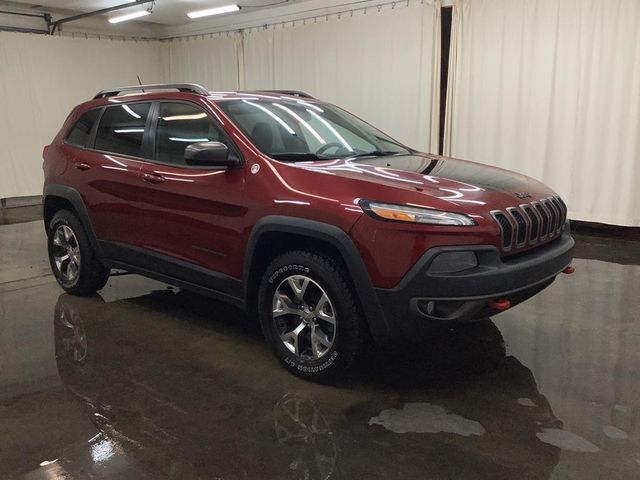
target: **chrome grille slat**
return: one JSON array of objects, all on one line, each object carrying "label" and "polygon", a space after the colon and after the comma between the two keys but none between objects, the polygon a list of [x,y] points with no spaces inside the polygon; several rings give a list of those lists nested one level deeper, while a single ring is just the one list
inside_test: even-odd
[{"label": "chrome grille slat", "polygon": [[529,242],[532,244],[537,242],[539,237],[540,220],[532,205],[521,205],[520,208],[524,211],[528,218],[530,227]]},{"label": "chrome grille slat", "polygon": [[549,228],[551,219],[550,214],[547,208],[540,202],[533,202],[534,207],[541,217],[542,219],[542,224],[540,234],[540,239],[542,240],[546,239],[546,238],[549,233]]},{"label": "chrome grille slat", "polygon": [[558,221],[557,230],[559,234],[564,224],[564,210],[562,206],[556,197],[550,197],[550,202],[555,206],[558,211]]},{"label": "chrome grille slat", "polygon": [[563,226],[564,226],[568,216],[568,209],[564,201],[558,196],[559,197],[556,197],[563,211],[562,227]]},{"label": "chrome grille slat", "polygon": [[504,212],[497,210],[499,211],[492,211],[491,214],[497,223],[500,228],[501,232],[501,237],[502,247],[503,251],[509,251],[513,242],[513,234],[514,228],[510,221]]},{"label": "chrome grille slat", "polygon": [[559,196],[551,196],[525,204],[492,211],[491,215],[499,226],[501,234],[502,252],[508,252],[514,248],[518,249],[528,245],[532,245],[546,240],[550,240],[561,234],[567,218],[567,209],[566,205]]},{"label": "chrome grille slat", "polygon": [[527,223],[524,217],[520,211],[516,207],[507,208],[507,211],[515,221],[516,227],[515,235],[516,239],[516,247],[521,247],[526,243],[527,239]]},{"label": "chrome grille slat", "polygon": [[554,203],[553,201],[553,197],[548,197],[547,200],[549,207],[549,208],[552,213],[553,224],[552,230],[554,235],[557,234],[559,228],[560,214],[557,207]]}]

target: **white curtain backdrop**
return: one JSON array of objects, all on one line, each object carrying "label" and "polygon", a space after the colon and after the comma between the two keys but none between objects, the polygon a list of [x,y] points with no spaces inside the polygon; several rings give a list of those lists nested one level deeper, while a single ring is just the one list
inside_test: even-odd
[{"label": "white curtain backdrop", "polygon": [[179,82],[198,83],[211,90],[219,91],[236,90],[240,87],[239,80],[239,64],[240,60],[239,51],[241,47],[241,35],[237,33],[182,39],[176,39],[162,42],[163,72],[164,80],[168,82]]},{"label": "white curtain backdrop", "polygon": [[542,180],[557,190],[567,200],[570,218],[589,221],[631,226],[640,226],[640,65],[640,1],[634,0],[454,0],[453,40],[450,64],[450,85],[445,152],[453,156],[480,161],[520,171]]},{"label": "white curtain backdrop", "polygon": [[282,26],[244,35],[244,87],[248,89],[294,89],[306,91],[319,98],[342,107],[363,118],[406,144],[422,150],[437,151],[439,75],[440,2],[426,0],[422,2],[399,3],[394,7],[389,5],[381,9],[371,8],[364,12],[345,13],[320,20],[299,21],[293,26]]},{"label": "white curtain backdrop", "polygon": [[137,84],[136,74],[149,83],[158,82],[161,78],[160,42],[156,42],[77,38],[0,32],[0,198],[17,196],[40,195],[42,191],[43,175],[41,166],[43,146],[49,144],[74,106],[91,98],[100,90],[114,86]]}]

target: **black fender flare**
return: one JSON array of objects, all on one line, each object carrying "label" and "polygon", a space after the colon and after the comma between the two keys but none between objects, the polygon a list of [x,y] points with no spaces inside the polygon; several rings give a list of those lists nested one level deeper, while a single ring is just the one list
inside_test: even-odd
[{"label": "black fender flare", "polygon": [[67,185],[55,184],[50,184],[45,187],[43,194],[43,208],[45,208],[48,197],[56,197],[65,199],[73,206],[86,232],[94,252],[100,258],[104,257],[95,233],[85,204],[79,192],[74,188]]},{"label": "black fender flare", "polygon": [[395,335],[393,327],[385,317],[380,301],[371,281],[369,274],[359,252],[346,232],[331,224],[295,217],[274,215],[264,217],[258,221],[251,231],[245,252],[243,275],[243,284],[245,288],[245,300],[248,305],[249,281],[256,247],[262,235],[273,232],[297,234],[315,239],[331,245],[339,252],[351,278],[371,333],[377,343],[383,345]]}]

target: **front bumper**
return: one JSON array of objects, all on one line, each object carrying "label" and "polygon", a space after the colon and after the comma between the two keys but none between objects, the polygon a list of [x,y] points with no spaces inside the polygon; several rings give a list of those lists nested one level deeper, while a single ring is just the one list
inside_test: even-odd
[{"label": "front bumper", "polygon": [[[561,237],[539,248],[502,259],[494,246],[483,245],[471,246],[445,246],[430,248],[395,288],[376,290],[387,321],[406,337],[413,338],[422,330],[428,329],[429,320],[465,322],[501,313],[489,304],[496,299],[506,299],[513,306],[533,296],[552,283],[557,275],[572,262],[574,243],[567,227]],[[438,255],[447,252],[466,252],[473,251],[477,258],[477,266],[460,272],[452,273],[430,273],[431,264]]]}]

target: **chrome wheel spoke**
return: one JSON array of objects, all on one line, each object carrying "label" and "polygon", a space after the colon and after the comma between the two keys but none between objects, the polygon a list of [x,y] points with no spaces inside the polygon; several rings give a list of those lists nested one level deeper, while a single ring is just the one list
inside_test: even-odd
[{"label": "chrome wheel spoke", "polygon": [[295,329],[290,332],[281,335],[281,338],[285,345],[296,355],[300,355],[299,341],[300,333],[306,328],[306,324],[304,322],[300,322],[300,323]]},{"label": "chrome wheel spoke", "polygon": [[72,231],[68,226],[64,225],[62,227],[64,238],[67,244],[68,244],[70,240],[73,236],[73,232]]},{"label": "chrome wheel spoke", "polygon": [[56,246],[63,246],[65,240],[62,232],[59,228],[54,234],[53,243]]},{"label": "chrome wheel spoke", "polygon": [[319,358],[331,345],[331,343],[327,337],[318,327],[313,327],[311,335],[311,343],[312,351],[314,358]]},{"label": "chrome wheel spoke", "polygon": [[274,318],[289,314],[298,315],[299,311],[290,299],[286,296],[278,292],[274,294],[273,314]]},{"label": "chrome wheel spoke", "polygon": [[293,276],[288,278],[288,282],[296,298],[300,302],[304,302],[304,296],[310,280],[308,277],[298,276]]},{"label": "chrome wheel spoke", "polygon": [[335,326],[335,318],[331,304],[327,295],[323,294],[315,309],[315,313],[318,318],[327,322]]},{"label": "chrome wheel spoke", "polygon": [[76,263],[72,260],[70,260],[68,265],[67,268],[67,277],[70,279],[74,278],[77,275],[78,271],[78,267]]}]

